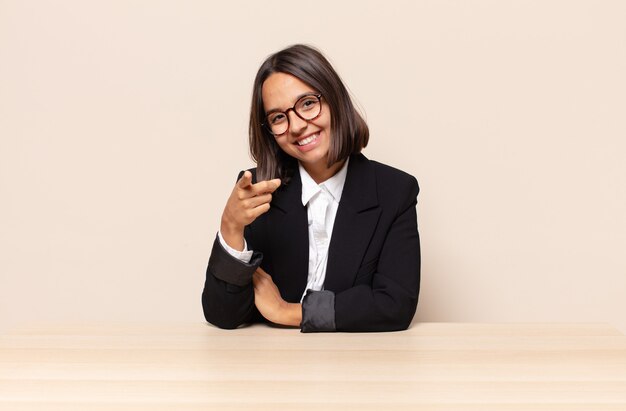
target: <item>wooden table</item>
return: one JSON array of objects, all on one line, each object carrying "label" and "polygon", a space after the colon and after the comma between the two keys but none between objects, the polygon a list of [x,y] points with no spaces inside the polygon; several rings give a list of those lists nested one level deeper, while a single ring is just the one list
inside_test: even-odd
[{"label": "wooden table", "polygon": [[626,410],[626,336],[610,326],[599,324],[492,324],[420,323],[405,332],[360,334],[302,334],[297,330],[258,325],[231,331],[217,329],[205,323],[175,324],[101,324],[47,325],[24,327],[0,338],[0,411],[43,410],[151,410],[336,410],[594,410]]}]

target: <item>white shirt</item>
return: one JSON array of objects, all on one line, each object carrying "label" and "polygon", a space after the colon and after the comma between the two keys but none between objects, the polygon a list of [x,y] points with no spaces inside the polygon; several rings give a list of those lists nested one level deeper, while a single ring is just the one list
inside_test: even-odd
[{"label": "white shirt", "polygon": [[[323,289],[325,279],[328,257],[328,249],[338,208],[346,178],[349,159],[347,159],[341,169],[332,177],[318,185],[299,163],[299,169],[302,185],[302,204],[307,207],[309,243],[309,259],[307,284],[301,299],[301,303],[308,290],[319,291]],[[219,231],[219,239],[221,244],[230,254],[244,262],[249,263],[253,252],[247,249],[247,244],[244,238],[244,251],[239,251],[228,246]]]}]

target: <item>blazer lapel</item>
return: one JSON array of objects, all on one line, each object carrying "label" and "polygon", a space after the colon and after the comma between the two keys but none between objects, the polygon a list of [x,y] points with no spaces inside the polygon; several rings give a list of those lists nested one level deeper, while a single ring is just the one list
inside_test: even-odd
[{"label": "blazer lapel", "polygon": [[301,200],[302,184],[297,167],[295,172],[288,184],[282,186],[274,192],[267,223],[271,255],[280,256],[272,259],[272,272],[268,272],[272,277],[281,292],[282,297],[289,302],[299,302],[307,283],[309,254],[308,227],[307,211]]},{"label": "blazer lapel", "polygon": [[352,286],[367,247],[375,229],[381,212],[379,207],[374,169],[368,159],[362,154],[352,155],[348,166],[348,170],[333,229],[329,251],[326,275],[324,288],[334,292],[340,291]]}]

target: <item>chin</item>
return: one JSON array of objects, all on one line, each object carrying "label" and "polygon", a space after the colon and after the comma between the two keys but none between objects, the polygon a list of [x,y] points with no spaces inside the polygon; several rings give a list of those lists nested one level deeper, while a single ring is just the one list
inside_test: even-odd
[{"label": "chin", "polygon": [[328,152],[327,150],[324,154],[312,153],[308,153],[303,155],[302,153],[296,153],[299,155],[293,156],[301,162],[305,164],[316,164],[322,162],[327,163],[328,156]]}]

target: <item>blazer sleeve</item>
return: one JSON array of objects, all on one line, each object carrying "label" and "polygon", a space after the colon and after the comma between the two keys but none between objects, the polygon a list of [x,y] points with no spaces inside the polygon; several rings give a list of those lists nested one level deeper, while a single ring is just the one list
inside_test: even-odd
[{"label": "blazer sleeve", "polygon": [[228,253],[221,245],[217,237],[214,242],[206,273],[205,283],[202,295],[202,302],[205,319],[212,324],[224,329],[233,329],[245,323],[251,322],[255,313],[254,294],[252,283],[252,275],[263,259],[262,253],[254,252],[250,263],[245,263]]},{"label": "blazer sleeve", "polygon": [[407,329],[413,318],[417,306],[420,284],[420,243],[417,225],[416,203],[419,187],[416,179],[412,176],[409,188],[397,192],[408,194],[402,203],[389,229],[380,253],[377,268],[373,275],[371,284],[360,284],[335,294],[335,321],[336,331],[391,331]]},{"label": "blazer sleeve", "polygon": [[[216,234],[207,268],[204,287],[202,294],[202,303],[205,319],[210,323],[220,328],[233,329],[245,323],[252,322],[259,316],[254,303],[254,292],[252,282],[253,273],[261,264],[263,257],[262,253],[254,251],[249,263],[244,262],[231,255],[221,244]],[[244,236],[249,244],[254,244],[254,233],[251,226],[246,226]],[[240,172],[239,179],[244,172]]]}]

